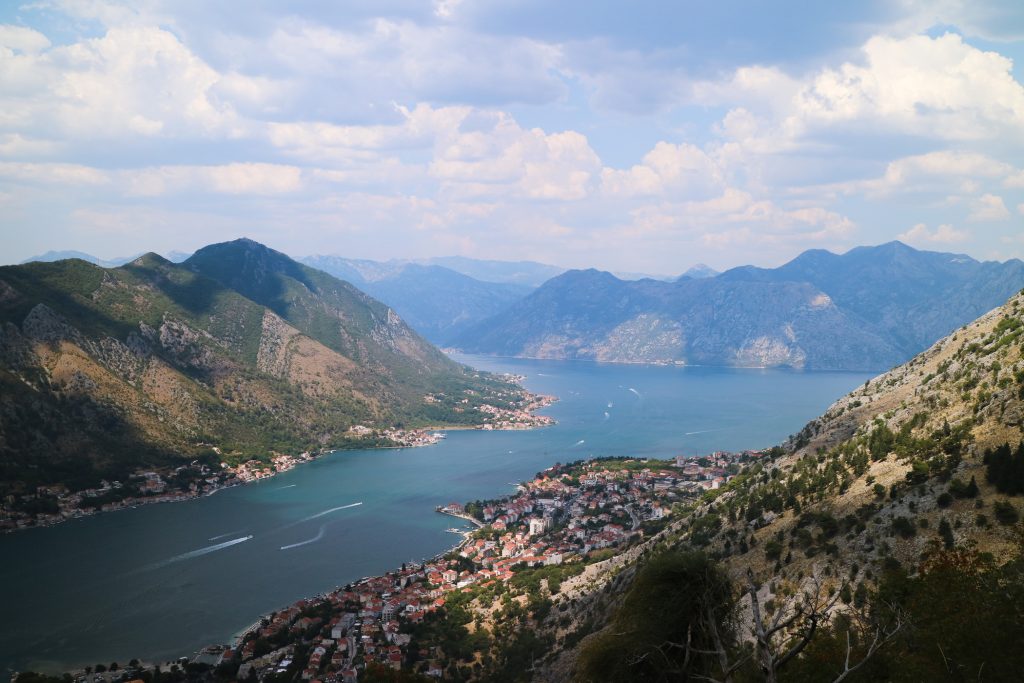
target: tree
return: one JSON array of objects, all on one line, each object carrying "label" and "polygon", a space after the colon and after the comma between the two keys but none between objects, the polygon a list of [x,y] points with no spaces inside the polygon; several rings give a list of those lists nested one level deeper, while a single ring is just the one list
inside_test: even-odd
[{"label": "tree", "polygon": [[668,552],[652,559],[641,569],[608,628],[586,646],[581,654],[578,675],[581,681],[685,680],[691,678],[708,678],[715,673],[729,679],[737,667],[729,665],[727,654],[736,648],[736,631],[733,617],[735,600],[731,583],[720,567],[701,552]]},{"label": "tree", "polygon": [[[763,611],[758,594],[760,589],[749,569],[747,576],[756,658],[763,680],[767,683],[776,683],[780,670],[795,659],[812,641],[820,628],[829,622],[842,592],[837,591],[830,597],[818,572],[771,614]],[[861,618],[860,631],[871,637],[855,656],[856,644],[849,627],[845,630],[846,642],[842,660],[842,668],[832,681],[839,683],[863,666],[883,645],[898,633],[904,623],[899,618],[884,624],[873,623],[859,614]]]}]

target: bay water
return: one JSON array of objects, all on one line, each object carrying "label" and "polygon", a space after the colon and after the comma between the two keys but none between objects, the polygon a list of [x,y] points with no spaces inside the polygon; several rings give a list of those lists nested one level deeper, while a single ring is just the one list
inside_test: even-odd
[{"label": "bay water", "polygon": [[515,484],[554,464],[595,456],[668,457],[767,447],[781,442],[843,395],[870,378],[870,374],[759,369],[641,366],[460,356],[456,359],[481,369],[525,375],[528,389],[560,398],[547,412],[559,422],[549,428],[515,432],[453,431],[438,445],[420,448],[337,452],[273,478],[183,503],[151,505],[0,536],[0,673],[10,669],[58,672],[96,663],[169,660],[214,643],[225,643],[265,613],[338,586],[443,552],[460,539],[445,530],[462,522],[434,512],[435,505],[501,496],[513,491]]}]

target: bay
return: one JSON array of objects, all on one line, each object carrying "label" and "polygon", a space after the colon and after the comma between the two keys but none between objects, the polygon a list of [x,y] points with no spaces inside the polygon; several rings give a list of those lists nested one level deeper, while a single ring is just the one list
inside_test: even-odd
[{"label": "bay", "polygon": [[514,484],[555,463],[595,456],[667,457],[773,446],[825,410],[832,401],[870,378],[870,374],[754,369],[640,366],[459,356],[458,360],[486,370],[523,374],[530,390],[560,397],[547,411],[559,424],[545,429],[517,432],[452,431],[442,443],[426,448],[338,452],[274,478],[185,503],[154,505],[76,520],[61,525],[0,536],[0,669],[57,672],[92,664],[138,658],[160,661],[188,654],[207,644],[226,642],[263,614],[302,598],[444,551],[459,539],[444,530],[458,521],[434,512],[435,505],[501,496],[512,491]]}]

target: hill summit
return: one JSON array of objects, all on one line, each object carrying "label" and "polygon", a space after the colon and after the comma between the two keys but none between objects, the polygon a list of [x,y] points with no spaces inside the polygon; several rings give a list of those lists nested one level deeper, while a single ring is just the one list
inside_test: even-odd
[{"label": "hill summit", "polygon": [[[61,491],[120,488],[129,492],[128,479],[150,468],[166,476],[189,463],[203,463],[204,472],[220,472],[220,465],[329,448],[386,445],[393,430],[446,425],[479,425],[525,407],[529,396],[514,383],[454,363],[409,328],[394,311],[350,285],[255,242],[246,239],[205,247],[179,265],[151,252],[110,270],[76,259],[0,267],[0,496],[13,510],[57,512],[52,496]],[[181,475],[185,489],[197,482]],[[40,499],[39,486],[51,492]]]}]

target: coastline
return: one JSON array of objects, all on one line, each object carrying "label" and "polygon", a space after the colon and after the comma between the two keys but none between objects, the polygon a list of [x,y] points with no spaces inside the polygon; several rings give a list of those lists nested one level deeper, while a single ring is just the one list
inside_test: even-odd
[{"label": "coastline", "polygon": [[[336,586],[332,589],[313,595],[305,596],[296,601],[261,614],[248,626],[238,631],[230,637],[231,648],[237,647],[249,633],[259,628],[268,615],[276,613],[289,608],[297,602],[303,600],[311,600],[317,598],[324,598],[330,594],[341,590],[344,586]],[[421,560],[423,564],[439,561],[445,556],[462,548],[471,540],[472,532],[468,530],[460,533],[462,539],[447,549],[443,550],[428,558]],[[467,521],[475,525],[477,529],[485,527],[485,525],[471,516],[446,510],[441,506],[437,506],[435,512]],[[359,586],[378,578],[383,574],[363,577],[350,583],[354,586]],[[192,652],[193,656],[203,649]]]},{"label": "coastline", "polygon": [[[435,445],[444,439],[444,433],[451,431],[509,431],[538,429],[556,424],[552,418],[536,413],[558,401],[557,397],[531,393],[523,388],[532,400],[526,410],[530,421],[525,423],[499,423],[487,422],[476,425],[427,426],[408,430],[389,430],[390,434],[387,438],[408,438],[411,442],[369,446],[363,448],[351,447],[327,449],[295,455],[277,455],[267,464],[260,461],[250,460],[233,467],[224,467],[219,474],[228,474],[227,478],[216,484],[208,483],[203,489],[168,492],[155,495],[123,499],[131,502],[124,504],[110,503],[94,508],[75,508],[55,514],[36,514],[31,524],[3,525],[4,515],[10,515],[10,519],[19,519],[8,513],[0,511],[0,533],[14,533],[34,529],[51,527],[70,521],[106,513],[119,512],[147,505],[185,502],[214,494],[222,490],[273,478],[297,467],[336,452],[348,450],[382,450],[427,447]],[[250,474],[254,461],[259,464],[258,474]]]},{"label": "coastline", "polygon": [[810,368],[788,365],[719,365],[699,363],[691,363],[680,360],[652,360],[648,361],[632,360],[605,360],[590,358],[561,358],[520,355],[509,355],[472,352],[451,348],[441,349],[448,355],[458,355],[501,360],[520,360],[566,362],[575,362],[601,365],[655,367],[735,369],[740,370],[779,370],[800,373],[872,373],[878,375],[885,373],[886,369]]}]

